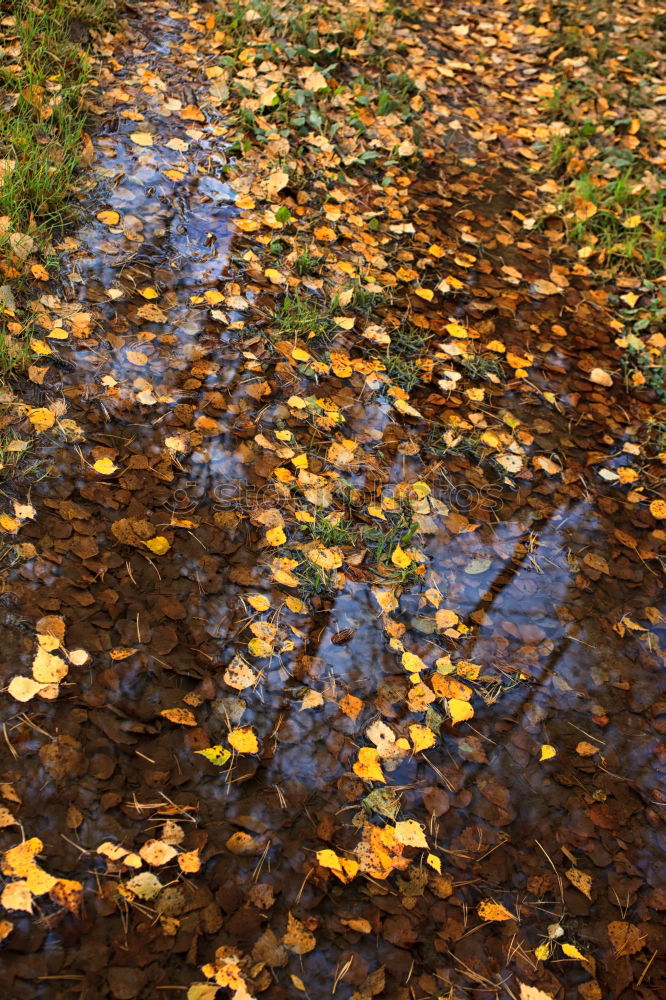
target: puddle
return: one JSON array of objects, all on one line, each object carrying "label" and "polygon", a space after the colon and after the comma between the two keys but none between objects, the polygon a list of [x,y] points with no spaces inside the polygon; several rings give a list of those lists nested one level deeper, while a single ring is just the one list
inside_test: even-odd
[{"label": "puddle", "polygon": [[[60,352],[77,366],[43,391],[52,399],[61,389],[82,432],[52,448],[54,474],[35,483],[31,496],[38,515],[20,534],[38,556],[14,568],[2,605],[5,677],[31,672],[36,621],[47,614],[65,617],[67,649],[85,649],[91,662],[71,668],[57,700],[18,705],[4,698],[5,778],[19,794],[21,831],[44,842],[44,868],[85,884],[82,918],[40,904],[32,916],[18,914],[4,949],[4,991],[13,998],[182,996],[221,944],[238,949],[261,967],[261,997],[407,998],[514,995],[509,985],[534,975],[534,948],[558,936],[596,957],[616,996],[656,997],[650,990],[632,994],[630,960],[610,948],[607,923],[630,919],[646,937],[645,957],[664,946],[652,912],[663,907],[659,813],[664,804],[663,704],[658,701],[664,597],[651,519],[600,482],[594,462],[618,467],[605,436],[615,414],[599,399],[582,409],[580,358],[603,340],[584,301],[567,339],[549,336],[560,306],[548,300],[521,302],[493,269],[478,272],[459,311],[471,323],[485,321],[484,301],[493,300],[495,335],[542,358],[529,399],[510,389],[494,398],[488,412],[512,412],[528,432],[526,454],[548,459],[554,470],[510,479],[491,460],[457,448],[429,450],[380,396],[322,378],[316,397],[335,391],[345,408],[345,435],[377,451],[347,479],[364,497],[339,508],[345,517],[371,523],[366,510],[378,487],[426,481],[432,502],[421,513],[421,541],[433,587],[467,627],[455,640],[434,627],[434,607],[418,582],[406,587],[392,616],[407,647],[428,663],[445,656],[477,666],[473,720],[452,727],[440,705],[415,704],[373,590],[384,583],[367,560],[356,560],[340,593],[313,593],[304,614],[291,614],[271,573],[272,551],[256,515],[285,501],[283,484],[266,485],[273,466],[251,442],[261,430],[294,427],[284,400],[313,386],[281,370],[260,336],[267,314],[239,259],[255,244],[235,230],[235,194],[224,178],[223,125],[190,123],[164,113],[164,92],[187,106],[201,79],[198,66],[171,67],[181,25],[159,9],[160,23],[147,12],[114,86],[131,92],[116,105],[146,116],[143,122],[104,111],[96,144],[99,183],[82,207],[86,218],[67,257],[62,323],[89,313]],[[438,744],[383,765],[402,817],[422,824],[441,876],[412,848],[412,866],[385,879],[369,876],[344,884],[316,866],[316,852],[328,848],[352,858],[365,823],[384,824],[370,789],[352,770],[369,725],[379,719],[400,737],[426,712]],[[169,887],[150,905],[119,898],[116,886],[133,873],[94,852],[106,840],[135,851],[175,819],[184,831],[178,850],[202,852],[200,873],[154,869]],[[276,609],[284,653],[251,662],[262,678],[255,688],[233,691],[221,678],[230,661],[251,639],[246,623],[265,620],[247,604],[248,594],[266,595]],[[253,726],[261,747],[222,771],[196,754],[240,726]],[[507,213],[512,199],[501,191],[481,209],[469,197],[430,207],[444,238],[464,210],[472,223]],[[121,519],[149,523],[170,551],[153,556],[114,531]],[[303,956],[280,945],[291,912],[317,940]],[[554,972],[572,999],[593,969],[562,957]],[[539,277],[543,260],[514,246],[506,257],[480,256]],[[479,899],[491,899],[521,919],[482,923],[476,915]],[[160,713],[189,705],[195,726],[171,725]],[[591,899],[561,874],[573,868],[590,874]],[[354,719],[339,708],[345,693],[363,701]],[[119,469],[107,479],[92,469],[105,456]],[[276,399],[261,393],[267,370],[279,390]],[[411,397],[428,417],[428,387]],[[121,213],[121,226],[94,219],[104,211]],[[139,130],[155,137],[144,149],[130,137]],[[7,829],[3,849],[17,842],[16,830]]]}]

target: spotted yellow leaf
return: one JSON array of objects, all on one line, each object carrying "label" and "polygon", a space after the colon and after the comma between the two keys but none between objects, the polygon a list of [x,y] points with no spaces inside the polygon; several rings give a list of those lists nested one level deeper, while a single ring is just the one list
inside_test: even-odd
[{"label": "spotted yellow leaf", "polygon": [[486,899],[479,904],[478,909],[478,913],[482,920],[487,921],[503,921],[515,919],[515,915],[510,912],[502,905],[497,903],[490,899]]},{"label": "spotted yellow leaf", "polygon": [[286,536],[283,528],[279,525],[267,530],[265,537],[268,543],[272,546],[276,547],[282,545],[286,542]]}]

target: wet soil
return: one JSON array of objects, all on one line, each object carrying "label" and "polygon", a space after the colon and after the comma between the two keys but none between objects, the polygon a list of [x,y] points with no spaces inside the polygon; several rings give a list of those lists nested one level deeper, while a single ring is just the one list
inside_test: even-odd
[{"label": "wet soil", "polygon": [[[367,498],[380,486],[425,479],[441,507],[423,525],[422,548],[436,584],[469,630],[455,640],[435,632],[418,582],[405,587],[394,615],[423,659],[435,651],[480,665],[473,720],[455,726],[440,716],[437,746],[384,768],[403,817],[418,820],[443,868],[439,878],[413,848],[411,867],[384,880],[364,876],[345,885],[315,863],[325,847],[353,856],[363,822],[384,822],[364,800],[371,788],[351,771],[368,725],[379,717],[400,735],[421,716],[381,619],[373,574],[357,563],[335,595],[316,594],[298,617],[287,611],[253,512],[275,507],[263,456],[249,447],[253,436],[282,417],[299,384],[269,358],[260,373],[275,389],[271,399],[249,395],[248,351],[258,350],[265,300],[247,284],[242,256],[253,243],[233,226],[239,212],[225,174],[224,107],[193,124],[165,111],[165,96],[196,105],[203,78],[193,27],[176,5],[146,3],[132,13],[122,42],[100,55],[95,170],[99,181],[82,204],[84,220],[64,261],[63,292],[53,311],[74,334],[58,352],[75,370],[53,367],[34,404],[64,395],[72,427],[45,454],[54,472],[31,487],[37,515],[20,533],[36,554],[11,569],[1,605],[5,681],[31,670],[36,622],[49,614],[65,618],[67,649],[86,649],[90,662],[71,666],[56,699],[20,705],[3,696],[3,771],[24,836],[42,839],[44,868],[85,885],[80,917],[41,899],[32,914],[11,914],[16,928],[3,944],[2,989],[11,1000],[182,996],[222,944],[252,956],[262,997],[513,997],[538,975],[534,948],[561,938],[589,957],[586,963],[560,952],[538,973],[541,986],[564,998],[591,997],[578,987],[598,979],[603,997],[654,999],[663,985],[663,807],[664,803],[663,596],[658,532],[648,512],[598,473],[623,466],[641,402],[590,384],[587,374],[598,358],[618,354],[583,277],[573,276],[557,297],[517,295],[510,268],[537,282],[551,270],[551,247],[534,232],[507,246],[494,239],[526,205],[517,175],[476,165],[462,168],[454,136],[412,192],[422,225],[446,242],[464,224],[473,237],[478,265],[465,271],[466,293],[445,318],[494,323],[494,336],[537,358],[529,385],[489,386],[489,411],[512,413],[528,432],[529,472],[509,483],[492,462],[427,446],[428,386],[410,397],[427,421],[416,430],[381,398],[331,376],[315,392],[345,398],[345,437],[361,441],[374,459],[352,470],[348,481]],[[155,870],[167,887],[153,902],[130,901],[116,891],[131,872],[95,852],[107,840],[134,852],[172,821],[183,828],[178,850],[201,852],[201,871]],[[226,665],[250,640],[248,593],[267,595],[293,648],[254,664],[262,679],[253,689],[234,691],[222,680]],[[235,757],[229,772],[196,755],[238,725],[254,727],[260,753]],[[122,519],[149,523],[171,546],[160,556],[128,544],[112,527]],[[250,305],[254,345],[241,309],[216,318],[202,294],[236,285]],[[317,947],[300,956],[281,944],[290,912],[315,936]],[[624,954],[608,936],[615,920],[637,926],[642,946]],[[483,923],[476,909],[485,898],[507,907],[514,919]],[[164,442],[192,429],[201,433],[184,455]],[[160,713],[188,705],[196,724],[176,726]],[[591,876],[589,898],[564,874],[574,868]],[[346,692],[363,701],[356,719],[339,708]],[[95,218],[103,209],[123,213],[118,231]],[[92,465],[108,456],[119,470],[101,477]],[[149,130],[155,144],[142,149],[129,136]],[[17,828],[2,830],[3,850],[17,842]],[[164,175],[186,162],[186,176],[176,183]],[[308,690],[323,696],[311,709],[301,707]],[[140,125],[118,113],[123,107],[146,117]],[[555,747],[556,756],[540,761],[542,745]],[[160,290],[154,307],[139,290]]]}]

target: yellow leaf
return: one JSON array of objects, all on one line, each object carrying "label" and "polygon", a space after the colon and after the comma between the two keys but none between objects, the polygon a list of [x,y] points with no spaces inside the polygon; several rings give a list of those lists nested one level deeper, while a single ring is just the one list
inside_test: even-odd
[{"label": "yellow leaf", "polygon": [[147,300],[155,299],[159,297],[159,293],[152,286],[147,286],[139,290],[139,294]]},{"label": "yellow leaf", "polygon": [[196,718],[192,712],[188,709],[183,708],[164,709],[159,713],[172,723],[187,726],[196,726],[197,722]]},{"label": "yellow leaf", "polygon": [[202,756],[214,765],[221,767],[228,761],[231,755],[229,750],[221,744],[197,751],[194,752]]},{"label": "yellow leaf", "polygon": [[99,212],[96,217],[100,221],[106,225],[111,226],[117,225],[120,220],[120,216],[118,212],[111,210],[105,210]]},{"label": "yellow leaf", "polygon": [[10,876],[25,877],[34,863],[34,859],[43,849],[43,842],[37,837],[31,838],[4,852],[1,868],[2,874]]},{"label": "yellow leaf", "polygon": [[401,281],[405,282],[409,282],[418,279],[418,272],[413,269],[401,266],[396,272],[396,277]]},{"label": "yellow leaf", "polygon": [[534,952],[535,956],[539,961],[543,961],[547,960],[550,954],[551,947],[550,942],[545,942],[537,947]]},{"label": "yellow leaf", "polygon": [[31,893],[35,895],[41,895],[49,892],[55,885],[57,880],[37,865],[33,863],[26,872],[26,884]]},{"label": "yellow leaf", "polygon": [[164,536],[157,536],[145,542],[145,544],[155,555],[164,555],[170,548],[170,544]]},{"label": "yellow leaf", "polygon": [[264,595],[249,595],[246,599],[253,609],[259,612],[267,611],[270,607],[270,602]]},{"label": "yellow leaf", "polygon": [[666,500],[659,499],[652,502],[649,508],[650,512],[655,519],[666,519]]},{"label": "yellow leaf", "polygon": [[363,708],[363,704],[362,700],[350,694],[346,694],[340,699],[339,706],[343,713],[353,720],[357,718]]},{"label": "yellow leaf", "polygon": [[592,890],[592,878],[588,873],[575,868],[570,868],[565,873],[570,882],[592,902],[591,888]]},{"label": "yellow leaf", "polygon": [[459,616],[454,612],[447,609],[439,609],[436,613],[435,618],[437,627],[441,629],[449,629],[455,627],[459,622]]},{"label": "yellow leaf", "polygon": [[244,753],[253,754],[258,753],[259,747],[257,737],[250,726],[230,731],[228,736],[228,740],[231,746],[239,753]]},{"label": "yellow leaf", "polygon": [[428,846],[426,838],[422,827],[416,820],[405,820],[396,823],[394,832],[396,842],[406,846],[419,847],[424,848]]},{"label": "yellow leaf", "polygon": [[566,943],[561,945],[562,950],[567,957],[577,959],[584,962],[588,961],[587,957],[579,951],[577,947],[571,944]]},{"label": "yellow leaf", "polygon": [[439,874],[441,874],[441,860],[435,855],[429,853],[426,857],[426,863],[432,868]]},{"label": "yellow leaf", "polygon": [[144,844],[139,851],[140,857],[148,864],[152,866],[160,866],[167,863],[173,859],[178,853],[173,845],[161,840],[151,839]]},{"label": "yellow leaf", "polygon": [[331,548],[322,547],[309,550],[307,553],[307,558],[316,565],[325,570],[331,570],[339,568],[342,564],[342,555],[337,547]]},{"label": "yellow leaf", "polygon": [[540,749],[540,754],[539,761],[544,761],[549,759],[555,757],[557,753],[557,749],[553,746],[549,744],[543,744]]},{"label": "yellow leaf", "polygon": [[130,134],[131,141],[142,147],[151,147],[153,144],[153,138],[152,134],[145,132],[135,132]]},{"label": "yellow leaf", "polygon": [[470,719],[474,716],[474,710],[469,702],[456,698],[449,698],[447,704],[453,724]]},{"label": "yellow leaf", "polygon": [[326,226],[321,226],[314,229],[314,235],[317,240],[324,242],[332,242],[336,240],[337,236],[334,230]]},{"label": "yellow leaf", "polygon": [[68,669],[67,665],[61,657],[54,654],[43,649],[39,649],[32,664],[32,669],[34,680],[41,684],[46,684],[57,683],[67,675]]},{"label": "yellow leaf", "polygon": [[30,349],[36,354],[40,356],[47,356],[53,353],[52,349],[44,341],[37,338],[31,338],[30,343]]},{"label": "yellow leaf", "polygon": [[199,872],[201,868],[201,861],[198,847],[197,849],[179,854],[177,860],[179,868],[187,874],[193,874]]},{"label": "yellow leaf", "polygon": [[313,950],[316,945],[316,939],[314,935],[307,930],[303,923],[289,913],[288,920],[287,930],[283,938],[283,943],[288,949],[296,954],[301,955],[305,954]]},{"label": "yellow leaf", "polygon": [[429,727],[419,724],[414,724],[409,727],[410,738],[412,742],[414,751],[416,753],[434,746],[436,739],[435,735]]},{"label": "yellow leaf", "polygon": [[270,641],[257,637],[256,637],[248,642],[248,649],[252,655],[258,658],[264,658],[272,656],[274,653],[274,648]]},{"label": "yellow leaf", "polygon": [[68,339],[69,334],[63,329],[58,327],[54,327],[47,336],[47,339],[65,340]]},{"label": "yellow leaf", "polygon": [[402,665],[407,672],[411,674],[416,674],[423,670],[427,669],[427,666],[421,658],[416,654],[408,651],[404,651],[401,658]]},{"label": "yellow leaf", "polygon": [[335,852],[330,849],[325,849],[316,853],[317,860],[320,866],[332,870],[337,877],[344,883],[351,881],[357,873],[359,868],[358,864],[355,860],[340,858]]},{"label": "yellow leaf", "polygon": [[381,782],[385,783],[384,775],[378,762],[379,758],[378,752],[375,748],[363,747],[359,750],[358,760],[353,766],[353,772],[364,780]]},{"label": "yellow leaf", "polygon": [[334,323],[340,328],[344,330],[350,330],[354,327],[355,319],[354,317],[336,316],[333,319]]},{"label": "yellow leaf", "polygon": [[367,508],[367,512],[369,515],[381,520],[385,521],[387,520],[383,512],[380,507],[374,506],[370,506]]},{"label": "yellow leaf", "polygon": [[[270,174],[266,181],[266,192],[269,198],[273,197],[283,189],[289,182],[289,174],[282,170],[276,170]],[[254,207],[254,202],[252,205],[246,205],[240,206],[245,208]]]},{"label": "yellow leaf", "polygon": [[516,919],[514,914],[510,912],[502,905],[494,902],[493,900],[488,899],[481,902],[478,907],[478,913],[482,920],[487,921],[502,921]]},{"label": "yellow leaf", "polygon": [[391,557],[392,563],[398,567],[403,569],[409,567],[413,561],[412,557],[405,552],[399,544],[394,550]]},{"label": "yellow leaf", "polygon": [[265,536],[268,543],[272,546],[276,547],[282,545],[286,542],[286,536],[282,527],[278,525],[278,526],[268,529]]},{"label": "yellow leaf", "polygon": [[95,462],[93,467],[96,472],[103,475],[111,475],[117,471],[119,467],[108,457],[101,458]]},{"label": "yellow leaf", "polygon": [[8,685],[7,692],[11,697],[20,702],[26,702],[30,700],[43,689],[43,685],[32,678],[21,676],[15,676]]},{"label": "yellow leaf", "polygon": [[27,417],[37,432],[40,433],[48,429],[54,425],[55,421],[55,415],[46,407],[33,409]]},{"label": "yellow leaf", "polygon": [[14,534],[20,529],[21,525],[20,521],[5,514],[1,514],[0,517],[0,530],[9,533]]},{"label": "yellow leaf", "polygon": [[430,289],[426,288],[417,288],[415,291],[416,295],[429,302],[433,300],[434,296],[434,292]]},{"label": "yellow leaf", "polygon": [[261,227],[261,223],[258,220],[246,218],[247,219],[240,219],[234,220],[235,226],[243,232],[248,233],[257,231]]},{"label": "yellow leaf", "polygon": [[276,269],[272,268],[266,268],[264,273],[271,283],[277,285],[285,283],[286,279],[284,275]]},{"label": "yellow leaf", "polygon": [[20,911],[32,913],[33,904],[32,895],[25,880],[17,880],[6,885],[3,890],[0,896],[0,902],[7,910],[14,911]]},{"label": "yellow leaf", "polygon": [[312,359],[312,355],[308,352],[301,348],[295,348],[292,352],[292,357],[295,361],[302,362],[306,362]]},{"label": "yellow leaf", "polygon": [[399,412],[409,416],[420,418],[422,418],[422,414],[406,400],[399,398],[395,398],[391,401],[395,409]]}]

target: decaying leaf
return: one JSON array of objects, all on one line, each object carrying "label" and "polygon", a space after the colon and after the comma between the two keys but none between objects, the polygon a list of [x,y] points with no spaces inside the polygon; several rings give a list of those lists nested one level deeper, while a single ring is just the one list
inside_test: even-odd
[{"label": "decaying leaf", "polygon": [[490,899],[481,902],[478,907],[478,913],[480,918],[485,921],[495,921],[516,920],[515,915],[508,910],[502,905]]}]

